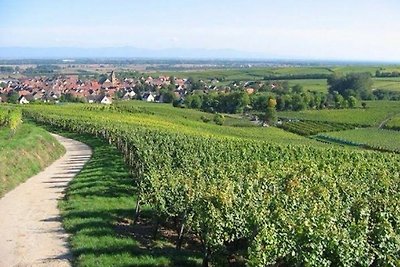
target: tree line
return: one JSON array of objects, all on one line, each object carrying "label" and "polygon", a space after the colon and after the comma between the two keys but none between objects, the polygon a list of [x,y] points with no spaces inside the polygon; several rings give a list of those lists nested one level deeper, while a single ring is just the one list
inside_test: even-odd
[{"label": "tree line", "polygon": [[188,108],[199,109],[208,112],[233,113],[240,113],[250,110],[265,112],[269,102],[272,98],[276,103],[275,108],[279,111],[298,111],[308,109],[343,108],[355,108],[358,100],[367,100],[376,98],[372,92],[372,81],[370,73],[352,73],[343,76],[337,75],[331,75],[328,79],[328,84],[329,88],[328,93],[309,91],[305,91],[301,85],[297,84],[291,87],[285,82],[275,82],[273,88],[268,85],[263,85],[258,88],[257,93],[250,95],[242,88],[232,89],[228,92],[217,92],[215,91],[207,93],[199,92],[187,96],[184,101],[184,106]]}]

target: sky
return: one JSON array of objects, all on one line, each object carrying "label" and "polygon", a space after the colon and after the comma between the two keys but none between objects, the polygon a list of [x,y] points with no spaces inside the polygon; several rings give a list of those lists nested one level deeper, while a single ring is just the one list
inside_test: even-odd
[{"label": "sky", "polygon": [[89,48],[129,46],[138,48],[157,49],[181,48],[188,49],[230,49],[251,53],[263,58],[274,59],[311,59],[400,61],[400,0],[297,0],[164,0],[107,0],[0,0],[1,17],[0,22],[0,47],[80,47]]}]

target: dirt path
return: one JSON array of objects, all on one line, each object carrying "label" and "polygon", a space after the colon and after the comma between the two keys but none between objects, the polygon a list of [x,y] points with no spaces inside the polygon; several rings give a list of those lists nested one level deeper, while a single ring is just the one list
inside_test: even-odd
[{"label": "dirt path", "polygon": [[20,267],[31,266],[70,266],[71,255],[67,246],[67,235],[64,231],[61,224],[59,211],[57,208],[57,201],[63,197],[68,182],[78,173],[85,163],[91,156],[91,149],[86,145],[77,141],[54,135],[60,143],[64,145],[66,149],[66,154],[43,171],[30,179],[13,190],[0,199],[0,267],[11,267],[16,266]]},{"label": "dirt path", "polygon": [[393,114],[389,116],[383,121],[382,121],[378,127],[378,129],[382,129],[386,124],[386,123],[394,117],[400,114],[398,113],[394,114]]}]

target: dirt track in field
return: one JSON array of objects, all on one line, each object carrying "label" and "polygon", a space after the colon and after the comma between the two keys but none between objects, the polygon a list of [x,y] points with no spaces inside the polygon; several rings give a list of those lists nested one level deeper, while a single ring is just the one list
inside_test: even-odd
[{"label": "dirt track in field", "polygon": [[68,237],[62,227],[59,211],[57,205],[58,200],[64,196],[64,192],[68,184],[90,158],[92,153],[90,148],[86,145],[77,141],[56,135],[53,136],[66,148],[66,154],[40,173],[32,177],[27,181],[5,195],[0,201],[0,267],[12,267],[16,266],[20,267],[35,266],[71,266],[70,262],[71,258],[67,241]]}]

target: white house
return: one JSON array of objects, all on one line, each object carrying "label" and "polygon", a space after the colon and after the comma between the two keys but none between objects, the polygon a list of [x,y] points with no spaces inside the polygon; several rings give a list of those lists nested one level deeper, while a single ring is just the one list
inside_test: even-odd
[{"label": "white house", "polygon": [[105,96],[101,99],[100,103],[103,104],[108,104],[106,105],[112,104],[112,102],[111,98],[110,98],[106,96]]},{"label": "white house", "polygon": [[26,96],[21,96],[20,98],[19,96],[18,103],[21,104],[27,104],[30,102],[24,97]]},{"label": "white house", "polygon": [[137,94],[133,91],[129,91],[125,93],[123,97],[123,99],[133,99],[136,95]]},{"label": "white house", "polygon": [[142,98],[143,101],[152,102],[156,101],[155,100],[155,98],[153,94],[149,93],[145,93]]}]

